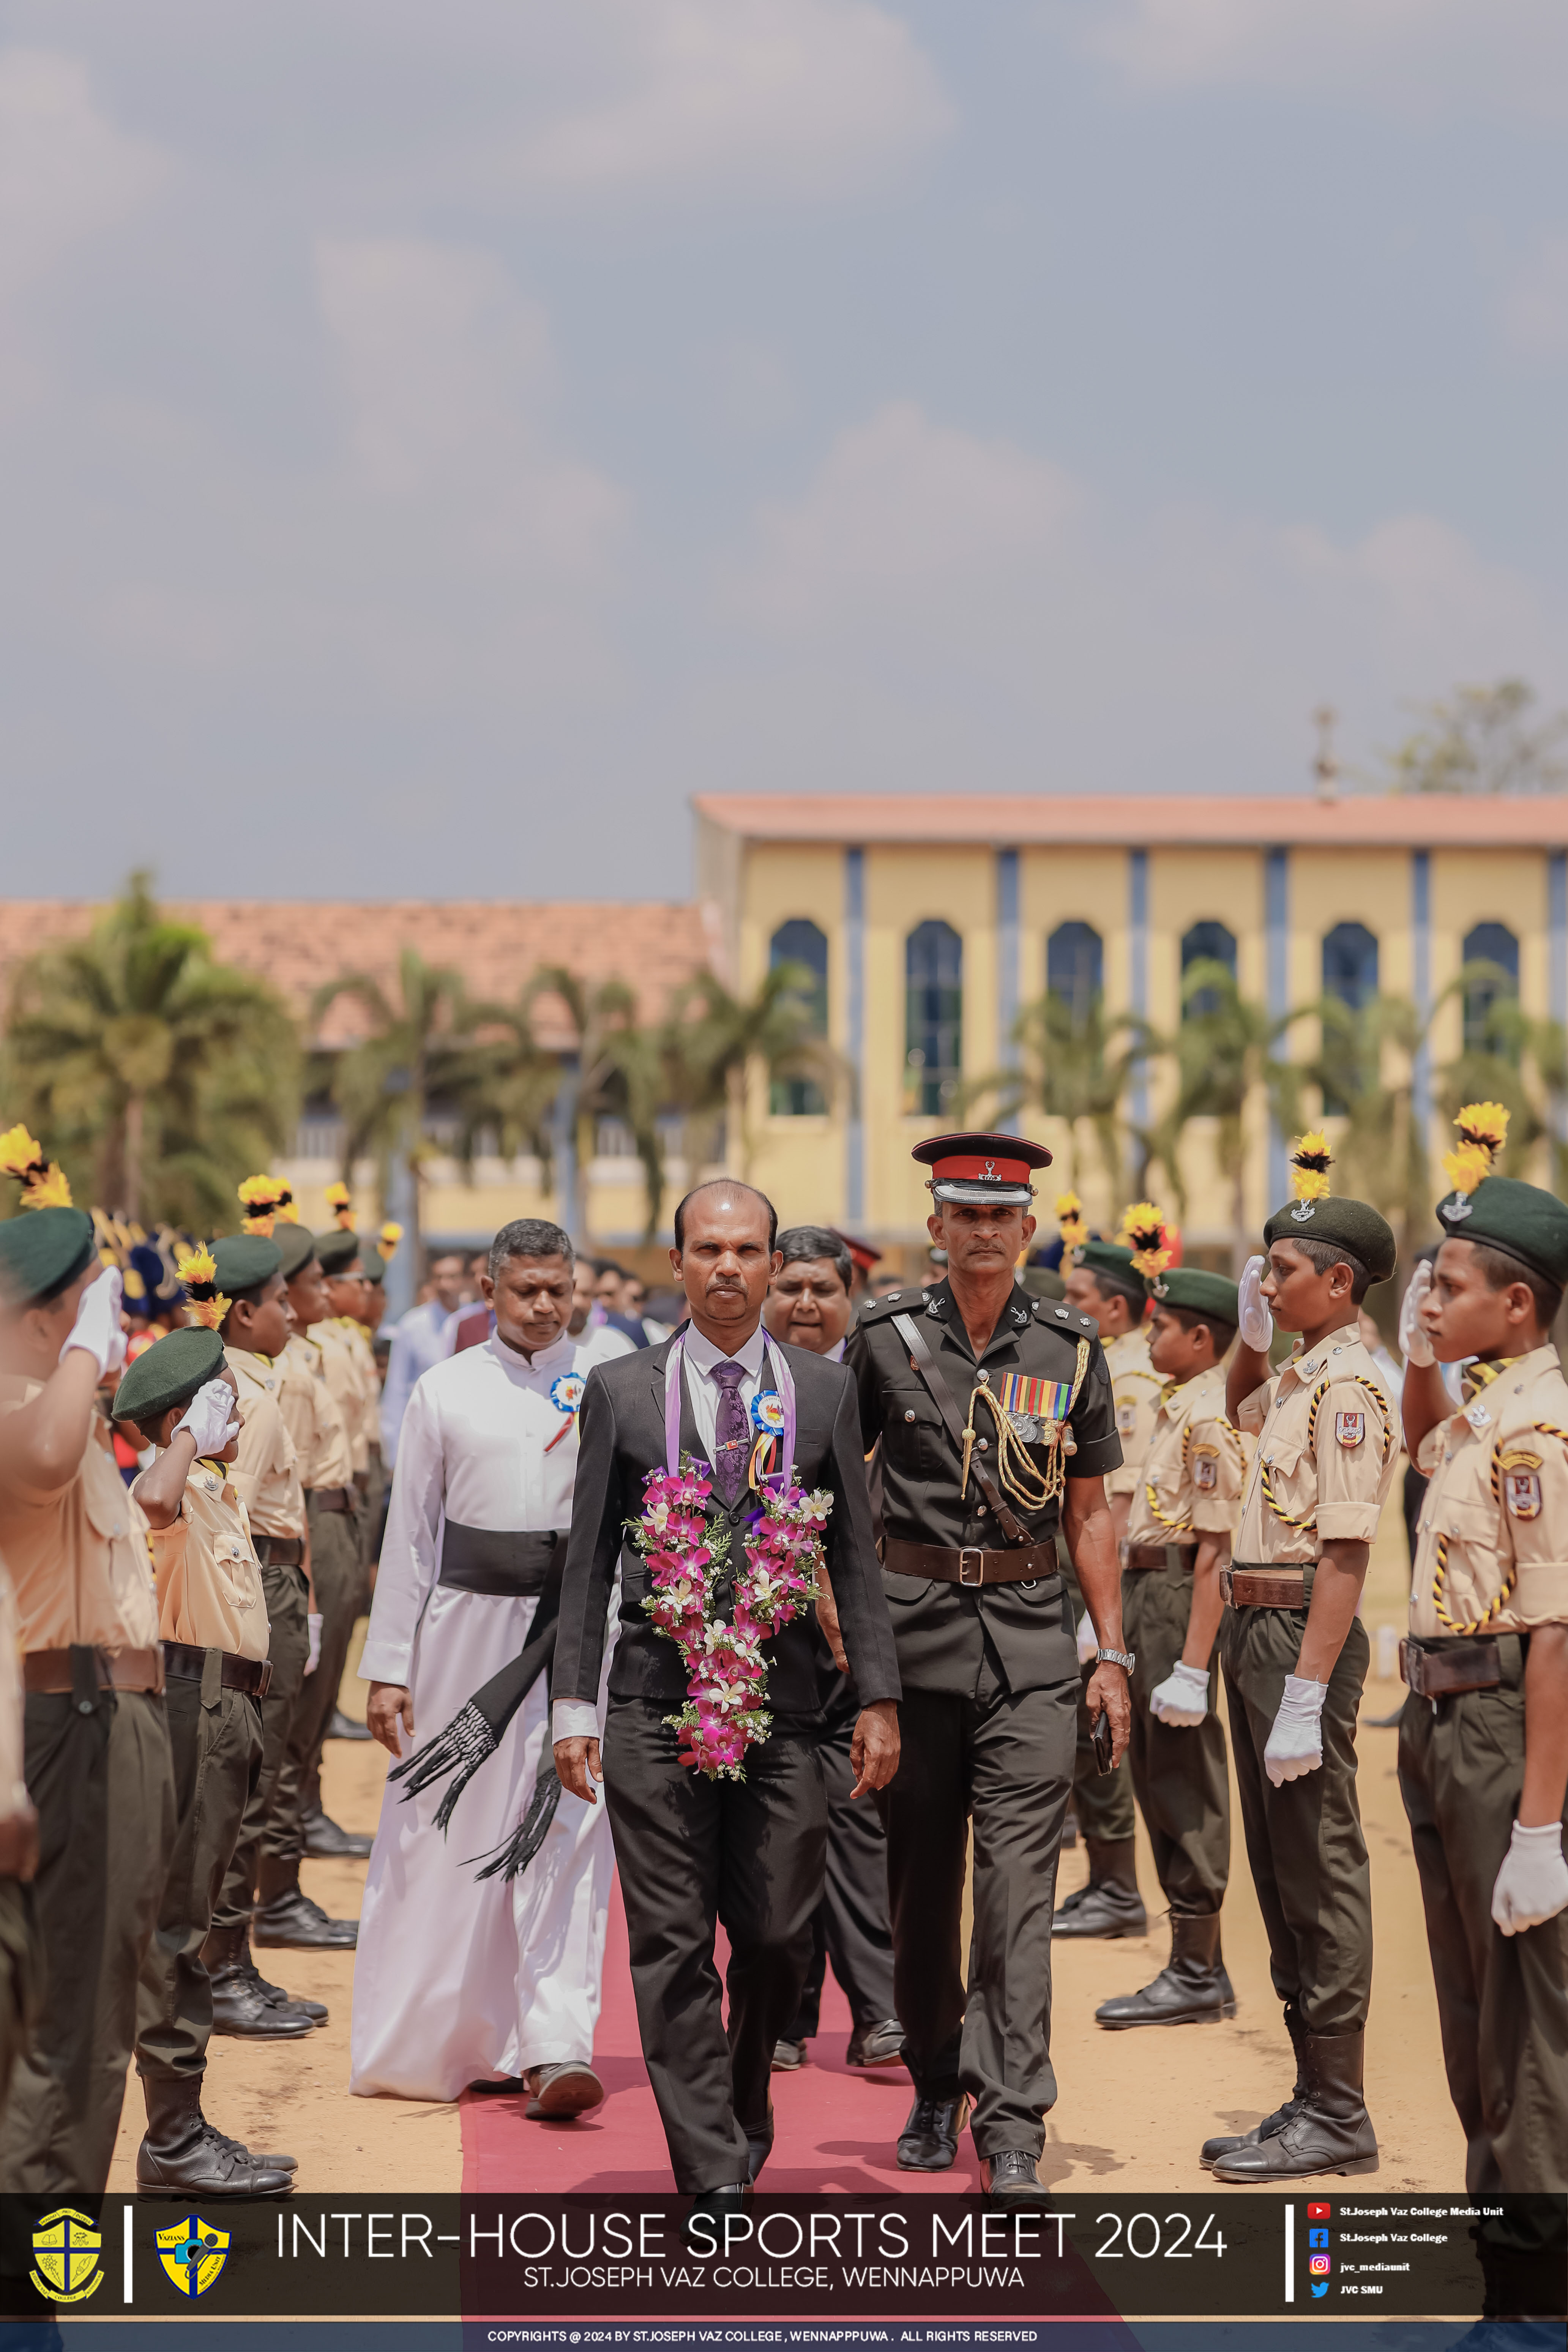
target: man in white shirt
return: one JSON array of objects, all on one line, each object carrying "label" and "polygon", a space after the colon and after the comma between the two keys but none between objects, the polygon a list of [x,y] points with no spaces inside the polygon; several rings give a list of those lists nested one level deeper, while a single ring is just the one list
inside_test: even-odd
[{"label": "man in white shirt", "polygon": [[[450,1837],[435,1822],[440,1791],[388,1782],[368,1871],[354,1974],[351,2084],[353,2093],[449,2100],[471,2082],[531,2093],[530,2115],[554,2118],[577,2115],[604,2096],[591,2065],[614,1858],[604,1811],[563,1792],[537,1857],[519,1877],[476,1878],[477,1858],[507,1841],[527,1808],[546,1742],[547,1678],[542,1671],[475,1772]],[[551,1626],[558,1602],[577,1461],[577,1407],[594,1355],[569,1337],[573,1245],[558,1225],[523,1219],[497,1235],[483,1287],[498,1320],[489,1340],[435,1365],[418,1381],[405,1415],[362,1672],[372,1684],[366,1719],[395,1757],[450,1726],[474,1691]]]},{"label": "man in white shirt", "polygon": [[386,1471],[393,1471],[403,1417],[418,1378],[447,1354],[450,1320],[463,1300],[465,1265],[460,1254],[451,1253],[433,1260],[428,1270],[434,1296],[408,1311],[394,1328],[387,1370],[381,1399],[382,1452]]}]

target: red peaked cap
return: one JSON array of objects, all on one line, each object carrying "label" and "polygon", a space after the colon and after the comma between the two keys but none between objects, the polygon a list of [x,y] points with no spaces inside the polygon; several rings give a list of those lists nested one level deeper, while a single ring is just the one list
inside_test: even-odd
[{"label": "red peaked cap", "polygon": [[1050,1165],[1053,1156],[1047,1148],[1016,1135],[967,1132],[928,1139],[913,1148],[911,1158],[931,1167],[932,1173],[928,1182],[935,1197],[977,1203],[990,1202],[1004,1205],[1026,1205],[1034,1197],[1029,1180],[1034,1171]]},{"label": "red peaked cap", "polygon": [[849,1235],[836,1228],[828,1228],[847,1249],[854,1265],[862,1272],[868,1272],[884,1257],[884,1254],[868,1243]]}]

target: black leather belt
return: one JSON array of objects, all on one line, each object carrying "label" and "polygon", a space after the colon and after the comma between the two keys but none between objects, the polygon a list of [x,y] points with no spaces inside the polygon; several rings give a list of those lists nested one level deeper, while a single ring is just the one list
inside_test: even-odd
[{"label": "black leather belt", "polygon": [[1482,1689],[1521,1686],[1529,1647],[1529,1635],[1497,1635],[1424,1640],[1405,1636],[1398,1644],[1401,1677],[1413,1694],[1433,1700]]},{"label": "black leather belt", "polygon": [[[258,1698],[265,1696],[271,1681],[272,1668],[270,1660],[257,1661],[222,1653],[221,1681],[225,1686],[247,1692]],[[172,1677],[199,1681],[203,1680],[208,1651],[201,1646],[166,1640],[163,1643],[165,1673]]]},{"label": "black leather belt", "polygon": [[359,1497],[354,1488],[340,1486],[307,1489],[307,1502],[321,1512],[354,1515]]},{"label": "black leather belt", "polygon": [[1309,1606],[1315,1572],[1315,1564],[1249,1567],[1237,1562],[1221,1570],[1221,1595],[1230,1606],[1299,1609]]},{"label": "black leather belt", "polygon": [[438,1583],[445,1588],[493,1596],[529,1597],[541,1593],[563,1567],[568,1537],[565,1531],[514,1531],[475,1528],[447,1520],[444,1528]]},{"label": "black leather belt", "polygon": [[1124,1570],[1135,1572],[1166,1570],[1180,1572],[1193,1569],[1195,1559],[1195,1547],[1173,1544],[1161,1545],[1124,1541],[1121,1549],[1121,1564]]},{"label": "black leather belt", "polygon": [[299,1567],[303,1564],[304,1548],[301,1538],[270,1536],[252,1529],[252,1538],[258,1561],[264,1566]]},{"label": "black leather belt", "polygon": [[1001,1550],[969,1548],[955,1549],[915,1544],[889,1537],[884,1542],[883,1565],[888,1571],[916,1578],[949,1581],[973,1589],[1005,1582],[1030,1581],[1060,1575],[1055,1541]]}]

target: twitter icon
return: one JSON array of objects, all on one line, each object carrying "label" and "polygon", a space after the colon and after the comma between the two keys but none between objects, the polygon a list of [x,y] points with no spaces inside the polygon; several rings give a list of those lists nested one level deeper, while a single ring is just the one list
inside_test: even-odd
[{"label": "twitter icon", "polygon": [[1327,2295],[1329,2284],[1325,2281],[1312,2281],[1311,2285],[1311,2294],[1315,2299],[1321,2299]]}]

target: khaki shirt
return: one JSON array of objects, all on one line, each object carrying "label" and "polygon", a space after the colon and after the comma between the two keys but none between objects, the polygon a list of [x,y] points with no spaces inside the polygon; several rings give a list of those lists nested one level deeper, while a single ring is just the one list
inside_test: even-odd
[{"label": "khaki shirt", "polygon": [[1164,1383],[1150,1363],[1148,1329],[1142,1327],[1119,1334],[1105,1343],[1105,1359],[1111,1376],[1116,1430],[1122,1451],[1122,1465],[1106,1475],[1107,1494],[1136,1494],[1142,1485],[1143,1470]]},{"label": "khaki shirt", "polygon": [[17,1606],[14,1588],[4,1559],[0,1559],[0,1816],[14,1813],[28,1801],[25,1777],[24,1693]]},{"label": "khaki shirt", "polygon": [[1158,1545],[1178,1542],[1194,1534],[1233,1536],[1239,1518],[1245,1452],[1240,1435],[1225,1416],[1226,1376],[1217,1364],[1182,1384],[1165,1387],[1155,1418],[1150,1447],[1129,1519],[1128,1538],[1131,1542]]},{"label": "khaki shirt", "polygon": [[179,1519],[152,1535],[163,1638],[258,1661],[268,1656],[269,1628],[261,1577],[244,1505],[226,1476],[226,1466],[197,1459],[187,1476]]},{"label": "khaki shirt", "polygon": [[289,1340],[283,1355],[276,1360],[282,1376],[278,1400],[297,1453],[300,1480],[305,1489],[347,1487],[353,1484],[353,1455],[348,1431],[327,1381],[323,1351],[310,1334],[295,1332]]},{"label": "khaki shirt", "polygon": [[1555,1347],[1547,1346],[1500,1364],[1468,1368],[1464,1380],[1476,1394],[1423,1440],[1418,1465],[1431,1481],[1423,1500],[1411,1593],[1410,1631],[1421,1640],[1512,1631],[1568,1620],[1568,1388]]},{"label": "khaki shirt", "polygon": [[1251,1469],[1245,1482],[1240,1528],[1234,1548],[1238,1565],[1297,1565],[1315,1561],[1323,1541],[1374,1539],[1400,1450],[1395,1412],[1353,1321],[1322,1338],[1308,1355],[1297,1355],[1244,1402],[1237,1417],[1240,1430],[1258,1436]]},{"label": "khaki shirt", "polygon": [[279,1396],[283,1378],[278,1367],[258,1355],[228,1347],[226,1359],[238,1383],[238,1406],[244,1424],[237,1460],[228,1466],[228,1476],[256,1533],[287,1538],[305,1536],[306,1514],[297,1452],[282,1412]]},{"label": "khaki shirt", "polygon": [[348,1434],[353,1471],[358,1475],[368,1468],[368,1442],[364,1423],[364,1392],[363,1376],[352,1336],[354,1327],[350,1318],[337,1318],[314,1327],[310,1336],[319,1345],[327,1384],[337,1405]]},{"label": "khaki shirt", "polygon": [[[10,1475],[0,1488],[0,1538],[15,1589],[22,1649],[28,1653],[87,1643],[112,1653],[153,1647],[159,1639],[157,1605],[143,1514],[121,1479],[114,1460],[90,1425],[81,1461],[67,1484],[50,1494],[29,1490]],[[16,1410],[39,1393],[43,1383],[0,1375],[0,1412]]]},{"label": "khaki shirt", "polygon": [[382,1382],[376,1361],[373,1334],[367,1327],[357,1321],[351,1321],[348,1327],[355,1356],[360,1367],[363,1404],[363,1427],[368,1444],[379,1450],[382,1443],[380,1403]]}]

